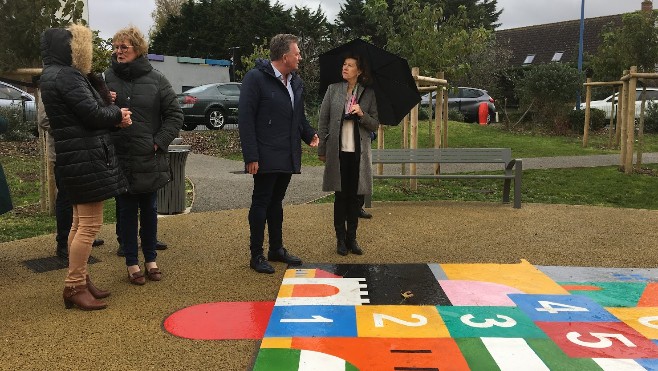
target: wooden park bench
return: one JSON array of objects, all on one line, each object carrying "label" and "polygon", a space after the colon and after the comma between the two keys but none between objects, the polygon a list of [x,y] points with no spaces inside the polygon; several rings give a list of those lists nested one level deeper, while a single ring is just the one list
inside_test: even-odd
[{"label": "wooden park bench", "polygon": [[[379,164],[496,164],[500,164],[503,172],[499,174],[472,174],[460,173],[418,174],[414,175],[408,174],[373,174],[374,179],[383,178],[414,179],[504,179],[503,202],[508,204],[510,195],[511,181],[514,180],[514,208],[521,208],[521,193],[522,159],[512,159],[511,148],[423,148],[421,149],[372,149],[372,164]],[[370,197],[366,197],[366,208],[371,206]]]}]

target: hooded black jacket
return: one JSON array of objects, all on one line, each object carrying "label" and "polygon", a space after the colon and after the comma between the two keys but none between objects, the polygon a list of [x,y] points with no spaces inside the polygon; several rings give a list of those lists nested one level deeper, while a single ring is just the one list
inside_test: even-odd
[{"label": "hooded black jacket", "polygon": [[56,164],[59,186],[65,188],[72,204],[96,202],[111,198],[127,191],[127,183],[120,171],[109,131],[120,123],[122,118],[120,108],[114,105],[106,106],[98,93],[93,88],[86,75],[91,67],[91,32],[87,27],[75,25],[68,29],[56,28],[45,30],[41,36],[41,53],[44,67],[40,82],[42,99],[46,113],[50,119],[51,133],[55,142]]},{"label": "hooded black jacket", "polygon": [[[125,129],[112,134],[119,158],[120,165],[129,182],[129,192],[135,194],[154,192],[166,184],[171,179],[167,152],[168,146],[178,135],[183,123],[183,114],[174,91],[170,84],[163,74],[153,68],[146,57],[142,56],[129,63],[118,63],[113,55],[111,68],[105,71],[105,79],[110,90],[117,93],[116,102],[120,107],[128,107],[132,113],[131,117],[133,124]],[[154,144],[158,145],[158,150],[154,151]]]}]

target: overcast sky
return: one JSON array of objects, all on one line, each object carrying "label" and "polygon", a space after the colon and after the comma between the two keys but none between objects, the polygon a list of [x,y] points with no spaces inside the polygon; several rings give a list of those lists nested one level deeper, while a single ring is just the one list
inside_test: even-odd
[{"label": "overcast sky", "polygon": [[[498,7],[504,9],[499,20],[502,24],[500,29],[512,28],[577,19],[580,18],[581,0],[497,0]],[[101,31],[101,36],[105,38],[112,36],[115,31],[131,23],[140,28],[146,35],[152,24],[151,13],[154,7],[154,0],[88,0],[89,22],[92,29]],[[585,14],[586,18],[630,12],[640,9],[642,0],[585,0]],[[306,6],[314,10],[320,5],[329,20],[334,20],[344,0],[279,0],[285,7]]]}]

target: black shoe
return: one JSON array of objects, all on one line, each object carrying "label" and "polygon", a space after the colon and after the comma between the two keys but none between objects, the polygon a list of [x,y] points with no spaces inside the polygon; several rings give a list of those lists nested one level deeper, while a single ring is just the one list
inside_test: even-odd
[{"label": "black shoe", "polygon": [[263,255],[258,255],[256,256],[251,258],[250,263],[250,267],[259,273],[264,273],[271,274],[275,273],[275,271],[273,267],[268,263]]},{"label": "black shoe", "polygon": [[165,243],[158,240],[157,240],[155,245],[155,249],[158,250],[166,250],[168,247],[169,246]]},{"label": "black shoe", "polygon": [[92,247],[96,247],[101,246],[104,244],[104,240],[102,239],[95,239],[92,244]]},{"label": "black shoe", "polygon": [[337,248],[336,250],[338,254],[344,256],[348,255],[349,251],[346,245],[344,240],[337,240],[337,245],[336,243]]},{"label": "black shoe", "polygon": [[352,240],[347,242],[347,248],[354,254],[358,255],[362,255],[363,253],[362,249],[361,248],[356,240]]},{"label": "black shoe", "polygon": [[122,244],[119,244],[119,246],[116,252],[117,256],[124,257],[125,257],[125,252]]},{"label": "black shoe", "polygon": [[280,249],[272,251],[273,250],[268,251],[268,260],[270,261],[283,262],[288,264],[292,266],[297,266],[302,264],[302,260],[299,258],[288,253],[286,249],[282,247]]},{"label": "black shoe", "polygon": [[359,218],[370,219],[373,217],[372,214],[368,213],[364,208],[361,208],[359,214]]}]

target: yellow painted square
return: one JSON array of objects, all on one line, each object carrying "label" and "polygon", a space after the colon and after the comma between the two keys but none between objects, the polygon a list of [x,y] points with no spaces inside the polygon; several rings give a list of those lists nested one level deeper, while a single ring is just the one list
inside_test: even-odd
[{"label": "yellow painted square", "polygon": [[287,269],[284,274],[284,278],[311,278],[315,277],[316,269]]},{"label": "yellow painted square", "polygon": [[261,342],[261,348],[281,348],[290,349],[292,345],[292,338],[263,338]]},{"label": "yellow painted square", "polygon": [[623,322],[643,335],[647,338],[653,340],[658,339],[658,307],[635,307],[629,308],[609,307],[605,309]]},{"label": "yellow painted square", "polygon": [[405,306],[391,305],[373,306],[367,305],[365,306],[356,306],[357,331],[358,337],[403,338],[450,338],[448,329],[440,316],[435,306]]},{"label": "yellow painted square", "polygon": [[515,288],[527,294],[569,294],[569,292],[555,282],[549,277],[523,258],[519,264],[441,264],[440,266],[450,280],[464,280],[488,282],[496,283]]},{"label": "yellow painted square", "polygon": [[294,286],[295,285],[286,285],[282,284],[278,293],[277,297],[282,298],[287,298],[292,297],[292,293]]}]

